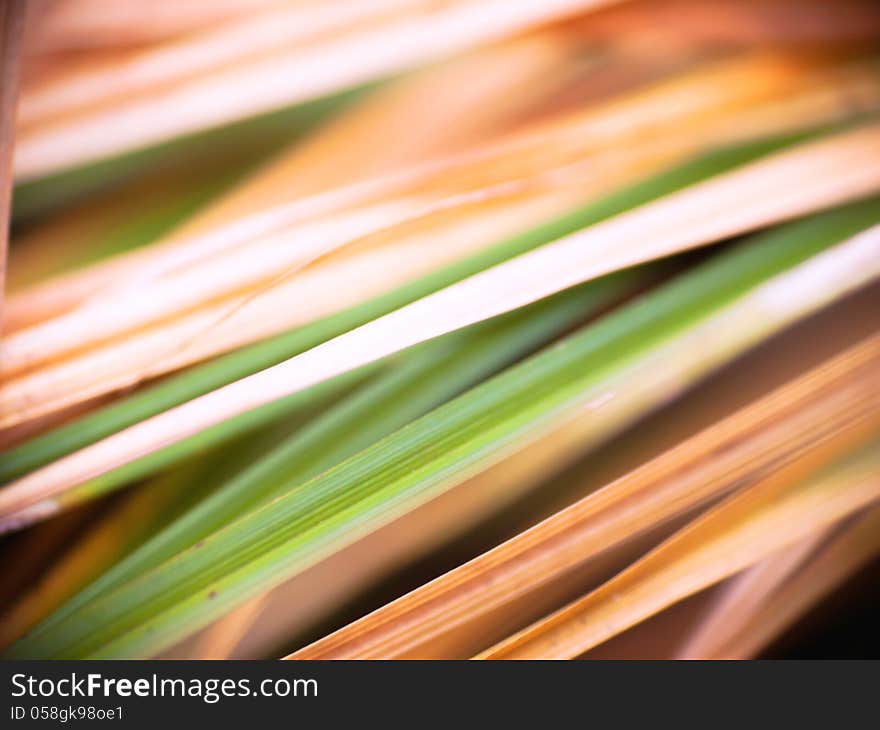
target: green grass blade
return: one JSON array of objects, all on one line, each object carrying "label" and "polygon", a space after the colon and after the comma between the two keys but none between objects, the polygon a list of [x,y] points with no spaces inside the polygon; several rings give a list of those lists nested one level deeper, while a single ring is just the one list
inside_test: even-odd
[{"label": "green grass blade", "polygon": [[82,604],[157,565],[254,508],[285,493],[372,444],[562,333],[645,278],[647,268],[623,273],[572,290],[520,310],[425,343],[396,358],[399,362],[302,428],[224,484],[211,495],[81,591],[52,617],[53,624]]},{"label": "green grass blade", "polygon": [[[22,619],[27,616],[40,621],[63,604],[67,607],[84,589],[186,513],[224,482],[273,448],[313,417],[313,412],[286,418],[236,439],[222,447],[194,455],[170,472],[149,480],[123,495],[85,532],[64,549],[58,565],[64,568],[67,558],[73,558],[74,579],[58,581],[59,573],[51,571],[24,593],[20,602],[10,608],[10,626],[3,625],[0,629],[0,645],[7,646],[9,639],[17,639],[16,629],[21,627]],[[76,561],[85,551],[88,555],[88,571]],[[51,596],[45,589],[53,585],[56,592]]]},{"label": "green grass blade", "polygon": [[[763,285],[775,285],[790,295],[790,272],[821,284],[824,261],[810,262],[809,258],[880,219],[877,198],[815,216],[753,239],[713,259],[460,396],[282,497],[247,515],[146,574],[85,605],[48,630],[35,632],[10,650],[10,656],[75,658],[150,655],[186,636],[252,596],[281,583],[327,555],[484,468],[561,420],[579,413],[598,398],[625,412],[630,421],[670,395],[671,386],[693,381],[779,329],[845,292],[849,283],[835,280],[816,297],[806,297],[770,309],[764,296],[752,301],[748,295]],[[597,415],[594,442],[623,423]],[[651,399],[645,398],[644,383],[655,376],[667,385]]]},{"label": "green grass blade", "polygon": [[[240,350],[184,372],[0,454],[0,482],[5,482],[160,412],[277,363],[467,277],[568,234],[744,164],[806,138],[807,133],[748,143],[709,153],[572,212],[386,294],[308,325]],[[74,502],[99,494],[168,466],[195,450],[219,442],[277,417],[311,397],[307,391],[255,409],[78,487],[58,502]]]}]

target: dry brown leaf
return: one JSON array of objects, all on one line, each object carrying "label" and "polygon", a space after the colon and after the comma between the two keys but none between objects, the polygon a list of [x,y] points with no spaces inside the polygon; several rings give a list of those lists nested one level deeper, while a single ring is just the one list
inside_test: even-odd
[{"label": "dry brown leaf", "polygon": [[[495,41],[536,25],[570,15],[614,0],[545,0],[539,4],[528,0],[458,0],[440,5],[419,2],[413,13],[394,14],[390,19],[300,47],[283,48],[270,55],[224,67],[217,72],[153,89],[146,94],[97,101],[85,109],[31,123],[20,130],[20,146],[15,168],[17,176],[26,179],[159,142],[166,139],[304,101],[480,44]],[[249,89],[246,96],[239,89]]]},{"label": "dry brown leaf", "polygon": [[798,573],[777,590],[763,606],[761,612],[740,632],[707,658],[730,659],[754,658],[768,644],[820,600],[880,553],[880,508],[872,507],[854,518],[812,556]]},{"label": "dry brown leaf", "polygon": [[800,569],[819,545],[826,541],[832,529],[807,537],[799,543],[787,547],[778,553],[769,557],[730,580],[716,600],[708,607],[705,616],[695,619],[695,627],[678,653],[678,659],[700,659],[711,658],[731,637],[747,629],[767,600],[789,577]]},{"label": "dry brown leaf", "polygon": [[[775,133],[794,127],[828,122],[841,112],[876,107],[880,89],[877,70],[857,64],[840,66],[820,54],[757,53],[706,67],[601,105],[525,131],[465,155],[346,186],[315,195],[311,180],[314,171],[320,189],[322,157],[310,154],[307,146],[301,164],[298,152],[269,168],[256,179],[224,200],[167,239],[149,247],[117,257],[19,293],[9,302],[8,330],[61,313],[86,298],[109,291],[111,296],[178,267],[211,259],[219,253],[316,216],[328,216],[348,207],[410,199],[423,206],[427,194],[434,200],[481,190],[508,190],[513,181],[530,179],[541,171],[549,177],[577,163],[586,164],[600,151],[635,143],[658,146],[658,130],[665,127],[677,134],[664,143],[682,154],[701,145]],[[295,200],[295,193],[310,192],[304,199]],[[323,149],[319,134],[314,149]]]},{"label": "dry brown leaf", "polygon": [[757,562],[772,553],[820,531],[880,498],[880,451],[871,436],[880,424],[875,410],[872,426],[861,434],[862,445],[855,453],[810,476],[803,463],[791,465],[748,487],[721,503],[595,591],[478,655],[478,659],[552,659],[573,658],[665,608]]}]

